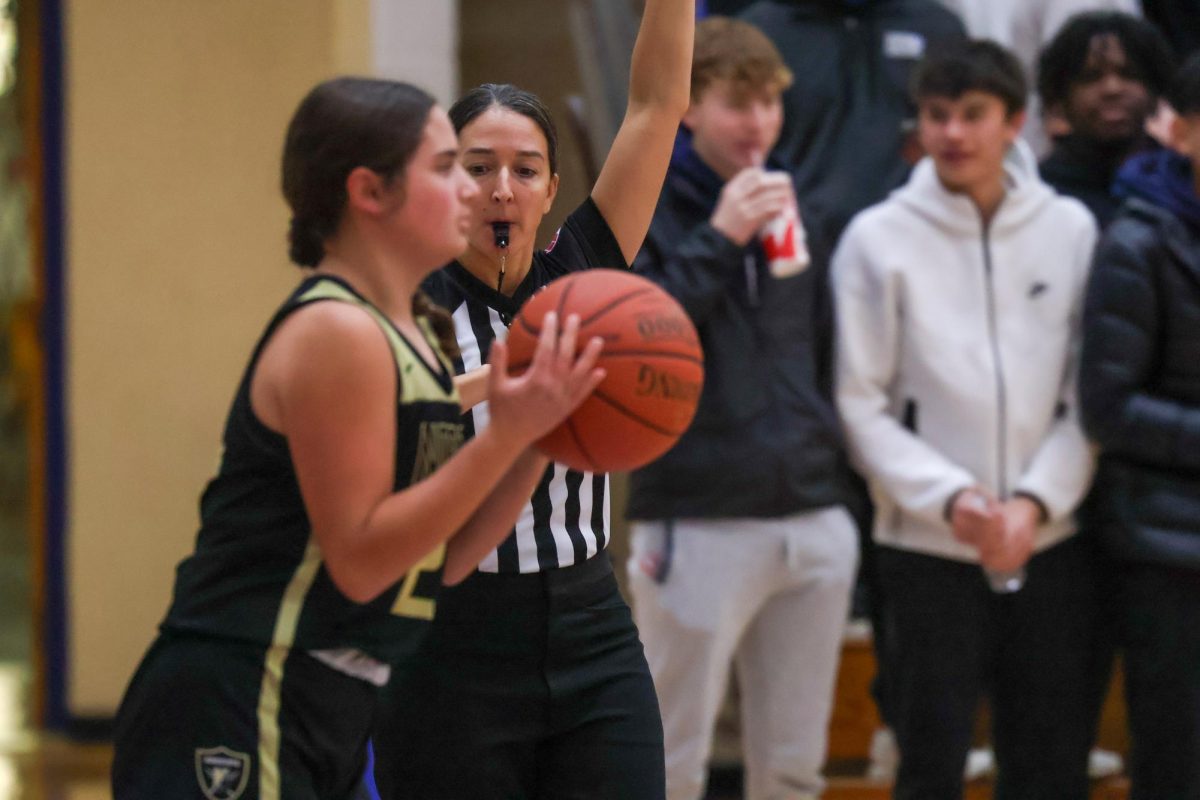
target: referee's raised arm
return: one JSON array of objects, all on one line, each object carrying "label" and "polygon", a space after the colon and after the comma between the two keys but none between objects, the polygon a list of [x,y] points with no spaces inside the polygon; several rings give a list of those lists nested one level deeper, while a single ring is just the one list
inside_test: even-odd
[{"label": "referee's raised arm", "polygon": [[647,0],[639,32],[632,56],[628,106],[622,123],[592,191],[592,197],[613,233],[628,263],[632,262],[643,242],[662,188],[679,124],[689,104],[691,67],[695,29],[695,0]]}]

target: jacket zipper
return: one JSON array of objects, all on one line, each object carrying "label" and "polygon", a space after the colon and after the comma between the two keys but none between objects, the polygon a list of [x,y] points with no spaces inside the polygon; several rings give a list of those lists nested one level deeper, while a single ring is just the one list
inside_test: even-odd
[{"label": "jacket zipper", "polygon": [[985,222],[982,235],[989,332],[997,389],[998,443],[997,455],[999,471],[997,477],[998,494],[1001,500],[1007,499],[1008,493],[1006,464],[1007,460],[1006,432],[1007,420],[1006,385],[999,341],[993,266],[990,245],[990,226]]},{"label": "jacket zipper", "polygon": [[760,305],[758,271],[756,258],[750,253],[744,254],[744,270],[746,281],[748,303],[752,308],[756,308]]}]

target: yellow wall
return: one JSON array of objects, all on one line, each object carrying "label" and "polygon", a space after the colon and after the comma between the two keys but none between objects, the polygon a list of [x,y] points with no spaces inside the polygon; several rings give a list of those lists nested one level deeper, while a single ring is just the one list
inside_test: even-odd
[{"label": "yellow wall", "polygon": [[68,574],[69,710],[76,715],[110,715],[168,603],[174,564],[189,551],[196,531],[198,494],[216,463],[221,425],[248,352],[266,319],[299,275],[285,260],[286,210],[278,192],[278,163],[285,124],[297,101],[313,83],[334,73],[370,68],[368,0],[67,0],[68,367],[69,487]]}]

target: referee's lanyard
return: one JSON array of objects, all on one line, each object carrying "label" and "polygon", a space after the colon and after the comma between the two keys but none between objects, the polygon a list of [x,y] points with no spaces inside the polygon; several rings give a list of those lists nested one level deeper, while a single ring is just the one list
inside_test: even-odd
[{"label": "referee's lanyard", "polygon": [[750,307],[754,308],[760,306],[759,281],[759,275],[757,261],[753,253],[747,252],[744,257],[744,268],[746,279],[747,296]]}]

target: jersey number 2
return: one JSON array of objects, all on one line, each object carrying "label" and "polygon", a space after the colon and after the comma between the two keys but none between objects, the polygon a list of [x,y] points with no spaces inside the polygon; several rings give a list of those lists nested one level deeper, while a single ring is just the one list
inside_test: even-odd
[{"label": "jersey number 2", "polygon": [[396,615],[426,620],[433,620],[435,608],[435,599],[431,596],[424,596],[416,594],[421,575],[439,572],[445,560],[445,548],[444,543],[431,551],[410,569],[405,577],[391,612]]}]

